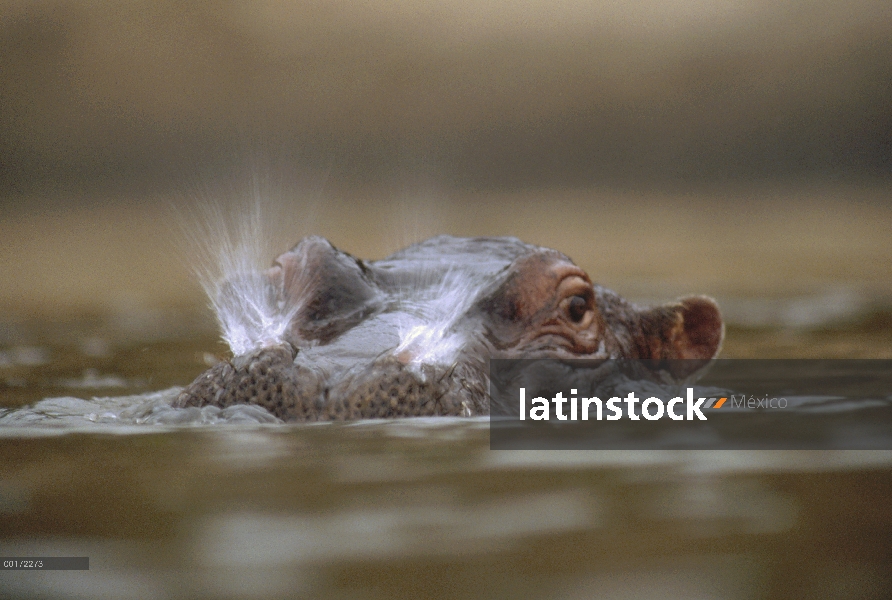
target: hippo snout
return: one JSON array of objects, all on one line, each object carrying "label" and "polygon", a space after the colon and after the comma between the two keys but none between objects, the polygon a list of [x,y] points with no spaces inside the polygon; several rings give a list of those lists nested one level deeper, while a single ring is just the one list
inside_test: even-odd
[{"label": "hippo snout", "polygon": [[326,418],[336,419],[383,418],[417,416],[468,416],[473,413],[472,404],[455,390],[456,380],[451,377],[453,369],[431,365],[406,365],[391,355],[376,361],[370,366],[353,373],[342,379],[330,390],[328,401],[330,408],[326,412]]},{"label": "hippo snout", "polygon": [[407,365],[392,357],[384,357],[363,368],[353,369],[336,378],[295,360],[297,352],[289,343],[265,348],[217,365],[200,376],[178,396],[173,406],[182,407],[211,405],[223,407],[244,403],[257,404],[284,421],[344,420],[416,416],[470,415],[472,411],[468,402],[452,390],[455,380],[448,378],[452,370],[426,365]]},{"label": "hippo snout", "polygon": [[269,347],[218,364],[201,375],[177,397],[174,403],[175,407],[214,405],[223,408],[236,404],[251,403],[261,406],[279,418],[287,420],[316,420],[321,418],[317,400],[321,395],[322,387],[318,375],[307,369],[294,364],[295,349],[288,343]]}]

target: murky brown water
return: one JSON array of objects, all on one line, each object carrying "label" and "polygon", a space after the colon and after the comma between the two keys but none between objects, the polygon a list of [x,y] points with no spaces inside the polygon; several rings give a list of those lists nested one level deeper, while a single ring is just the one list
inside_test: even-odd
[{"label": "murky brown water", "polygon": [[104,597],[557,598],[887,598],[890,591],[890,458],[887,452],[792,453],[490,452],[486,422],[438,420],[327,426],[245,426],[118,435],[114,432],[3,439],[3,553],[20,556],[89,555],[90,572],[3,572],[5,594],[50,597]]},{"label": "murky brown water", "polygon": [[[173,280],[139,274],[140,260],[156,240],[147,221],[116,211],[110,219],[118,224],[136,222],[147,228],[113,243],[70,239],[70,251],[33,241],[34,256],[20,251],[17,264],[2,267],[17,283],[5,289],[4,301],[23,300],[36,310],[3,312],[0,349],[0,462],[0,554],[7,556],[90,556],[90,571],[0,572],[0,597],[149,598],[680,598],[890,598],[892,592],[892,452],[562,452],[490,451],[487,421],[441,419],[309,426],[258,423],[227,417],[178,425],[150,416],[170,395],[152,393],[186,384],[226,350],[215,338],[209,315],[187,301],[185,309],[157,308],[149,300],[152,291],[168,304],[192,299],[176,268],[159,271]],[[715,293],[731,318],[722,357],[892,357],[892,322],[885,304],[890,247],[880,245],[888,208],[860,204],[833,214],[862,211],[841,235],[816,215],[764,213],[761,223],[784,238],[763,237],[750,248],[741,243],[758,231],[741,208],[705,214],[698,203],[681,217],[659,203],[628,217],[610,202],[578,223],[538,219],[548,211],[527,200],[527,216],[481,207],[473,224],[457,226],[457,213],[440,224],[451,233],[511,233],[565,250],[605,282],[632,296],[670,298],[678,291]],[[345,234],[359,255],[378,256],[392,239],[375,250],[354,222]],[[37,422],[7,420],[16,409],[49,398],[66,398],[43,406]],[[50,236],[91,216],[44,214]],[[695,236],[730,218],[729,244]],[[98,271],[82,282],[66,260],[90,261]],[[110,287],[92,310],[81,309],[106,274]],[[3,230],[24,240],[37,230],[5,223]],[[120,294],[135,276],[136,299]],[[54,316],[50,309],[64,298],[75,299]],[[111,253],[107,272],[100,269],[103,253]],[[34,272],[33,288],[20,278]],[[670,245],[680,235],[692,243]]]},{"label": "murky brown water", "polygon": [[[490,451],[487,420],[435,419],[329,425],[268,425],[230,420],[183,425],[123,423],[116,403],[99,398],[94,404],[50,406],[35,425],[22,422],[0,426],[0,545],[7,556],[90,556],[90,571],[44,572],[4,571],[0,577],[1,594],[17,597],[149,598],[176,597],[266,598],[275,597],[382,598],[885,598],[892,594],[892,452],[573,452]],[[96,319],[31,327],[31,341],[3,347],[3,406],[10,408],[50,397],[136,396],[143,403],[155,391],[188,381],[224,350],[207,331],[179,339],[128,341],[113,336],[108,324]],[[730,327],[725,356],[887,356],[892,329],[875,320],[837,330],[807,331]]]}]

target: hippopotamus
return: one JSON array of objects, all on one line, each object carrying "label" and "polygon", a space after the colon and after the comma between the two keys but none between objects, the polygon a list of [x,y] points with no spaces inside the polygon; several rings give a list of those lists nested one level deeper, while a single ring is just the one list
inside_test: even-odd
[{"label": "hippopotamus", "polygon": [[[321,237],[308,237],[278,257],[266,272],[242,274],[218,286],[216,304],[236,307],[221,321],[235,356],[210,368],[180,393],[173,405],[180,407],[245,403],[259,405],[286,422],[445,415],[468,416],[489,414],[488,359],[535,357],[565,359],[639,358],[660,361],[679,359],[711,360],[719,352],[725,328],[715,300],[704,296],[691,296],[657,307],[639,307],[592,281],[587,273],[561,252],[508,237],[461,238],[441,235],[406,248],[382,260],[364,261],[340,250]],[[245,290],[254,290],[254,298],[244,298]]]}]

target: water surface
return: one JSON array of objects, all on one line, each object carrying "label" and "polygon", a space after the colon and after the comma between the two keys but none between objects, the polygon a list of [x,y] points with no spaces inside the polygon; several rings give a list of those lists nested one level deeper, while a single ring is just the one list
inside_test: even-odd
[{"label": "water surface", "polygon": [[[282,424],[249,407],[172,410],[168,401],[208,366],[228,355],[188,273],[188,260],[170,258],[155,204],[132,202],[100,210],[57,207],[40,213],[10,210],[0,221],[2,236],[0,310],[0,554],[8,556],[90,556],[90,571],[0,572],[0,597],[83,598],[630,598],[689,599],[892,598],[892,452],[618,451],[491,451],[485,419],[414,419],[346,424]],[[758,203],[680,197],[641,199],[630,211],[628,199],[569,193],[548,204],[533,192],[520,197],[459,199],[451,203],[331,203],[317,209],[318,230],[302,231],[303,221],[289,221],[291,244],[303,233],[321,233],[360,257],[382,257],[421,234],[514,235],[567,252],[598,281],[632,298],[665,301],[689,292],[715,295],[729,323],[723,358],[892,358],[892,321],[889,317],[889,209],[886,202],[845,195],[809,203],[782,193]]]},{"label": "water surface", "polygon": [[[4,406],[0,421],[0,535],[4,556],[90,556],[90,571],[46,572],[5,571],[0,578],[2,594],[19,597],[146,598],[192,597],[237,598],[306,597],[353,598],[885,598],[892,593],[889,541],[892,537],[892,453],[864,451],[805,452],[731,451],[491,451],[487,420],[437,418],[339,424],[282,424],[254,407],[170,409],[177,388],[212,362],[217,344],[209,337],[128,344],[82,324],[68,324],[70,345],[33,342],[6,347]],[[845,347],[847,343],[878,354],[887,347],[857,327],[839,333],[797,333],[815,342],[796,349]],[[731,329],[726,352],[747,355],[754,348],[784,348],[782,330]]]}]

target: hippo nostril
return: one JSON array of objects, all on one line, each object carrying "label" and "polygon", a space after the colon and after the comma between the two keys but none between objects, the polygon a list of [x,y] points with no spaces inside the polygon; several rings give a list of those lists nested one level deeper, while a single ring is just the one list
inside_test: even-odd
[{"label": "hippo nostril", "polygon": [[334,388],[328,389],[325,376],[301,364],[294,364],[285,348],[269,348],[249,356],[238,357],[229,364],[216,367],[211,378],[201,377],[176,403],[181,406],[213,404],[222,407],[245,403],[261,406],[284,420],[344,419],[457,414],[454,403],[442,401],[454,365],[443,373],[434,366],[407,367],[395,359],[389,358],[376,363],[371,367],[334,381]]}]

